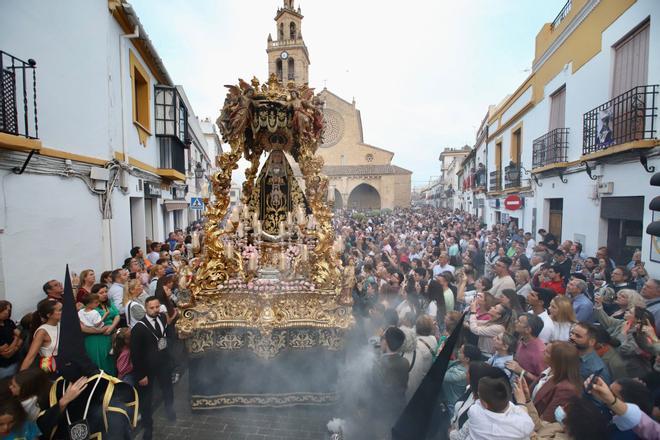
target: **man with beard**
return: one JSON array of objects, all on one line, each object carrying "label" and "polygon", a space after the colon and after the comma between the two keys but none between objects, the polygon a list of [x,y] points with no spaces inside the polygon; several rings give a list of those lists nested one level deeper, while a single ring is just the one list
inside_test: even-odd
[{"label": "man with beard", "polygon": [[609,370],[603,361],[598,355],[595,350],[595,346],[597,342],[597,332],[595,327],[589,323],[580,322],[573,326],[570,332],[569,341],[577,348],[580,355],[580,376],[584,381],[593,374],[599,375],[607,384],[611,383],[611,376]]},{"label": "man with beard", "polygon": [[152,406],[154,385],[158,383],[160,387],[167,417],[171,420],[176,420],[176,415],[173,409],[173,392],[167,342],[165,337],[166,321],[160,313],[160,301],[152,295],[145,300],[146,315],[131,329],[131,345],[136,348],[131,350],[131,358],[134,368],[133,372],[138,381],[142,409],[141,414],[144,427],[144,440],[151,440],[153,428],[153,410]]}]

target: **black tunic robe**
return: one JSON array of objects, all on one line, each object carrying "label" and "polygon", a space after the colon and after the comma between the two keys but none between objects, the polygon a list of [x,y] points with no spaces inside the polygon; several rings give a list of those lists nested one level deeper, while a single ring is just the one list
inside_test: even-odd
[{"label": "black tunic robe", "polygon": [[105,373],[97,373],[89,378],[87,388],[73,401],[69,403],[65,411],[60,411],[58,400],[64,395],[65,381],[61,376],[53,384],[50,391],[48,403],[49,407],[41,412],[37,420],[37,424],[43,434],[43,439],[60,440],[69,440],[67,410],[72,424],[82,419],[88,399],[100,374],[101,378],[92,396],[87,415],[87,420],[90,430],[90,439],[107,440],[124,440],[132,438],[132,430],[136,426],[139,406],[137,393],[133,387]]}]

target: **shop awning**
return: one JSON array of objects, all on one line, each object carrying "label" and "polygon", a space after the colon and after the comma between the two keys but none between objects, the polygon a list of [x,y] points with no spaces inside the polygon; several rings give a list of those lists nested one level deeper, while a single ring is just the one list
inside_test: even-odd
[{"label": "shop awning", "polygon": [[164,209],[168,212],[187,209],[189,204],[184,200],[165,200],[163,203]]}]

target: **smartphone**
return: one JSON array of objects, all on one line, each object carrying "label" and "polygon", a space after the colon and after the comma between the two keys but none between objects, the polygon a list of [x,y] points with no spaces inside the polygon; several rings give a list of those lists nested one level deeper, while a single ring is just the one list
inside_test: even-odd
[{"label": "smartphone", "polygon": [[587,385],[586,390],[587,393],[590,393],[597,378],[600,377],[600,374],[596,373],[597,374],[594,374],[592,378]]}]

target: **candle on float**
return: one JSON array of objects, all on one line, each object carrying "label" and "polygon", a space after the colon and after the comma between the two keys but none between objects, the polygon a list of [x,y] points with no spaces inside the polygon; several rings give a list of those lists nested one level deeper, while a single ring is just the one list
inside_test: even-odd
[{"label": "candle on float", "polygon": [[287,270],[288,263],[287,258],[284,252],[283,251],[280,255],[279,262],[279,270],[283,272]]},{"label": "candle on float", "polygon": [[234,206],[231,213],[230,217],[230,221],[234,223],[240,222],[239,221],[240,219],[239,214],[239,210],[238,206]]},{"label": "candle on float", "polygon": [[330,186],[329,184],[328,189],[327,198],[328,202],[334,202],[335,200],[335,190],[334,186]]},{"label": "candle on float", "polygon": [[254,212],[252,216],[252,226],[255,230],[258,222],[259,221],[258,214],[257,212]]},{"label": "candle on float", "polygon": [[229,240],[226,244],[225,249],[225,254],[227,258],[227,259],[231,260],[233,257],[233,251],[234,253],[233,247],[233,243],[230,241]]},{"label": "candle on float", "polygon": [[303,244],[301,246],[301,258],[303,262],[304,262],[308,261],[309,257],[307,245]]},{"label": "candle on float", "polygon": [[257,236],[258,240],[261,236],[262,230],[262,223],[261,221],[257,221],[256,228],[255,227],[255,232]]},{"label": "candle on float", "polygon": [[285,228],[285,224],[282,220],[279,224],[279,235],[283,238],[285,234],[286,230]]},{"label": "candle on float", "polygon": [[244,227],[242,222],[239,222],[237,229],[237,234],[239,238],[243,238],[244,236]]},{"label": "candle on float", "polygon": [[243,212],[243,217],[244,219],[248,219],[249,217],[249,209],[247,205],[243,205],[243,209],[242,214]]},{"label": "candle on float", "polygon": [[297,208],[296,215],[296,219],[299,225],[300,224],[304,224],[305,222],[305,213],[302,206],[298,206]]},{"label": "candle on float", "polygon": [[288,225],[292,225],[293,223],[293,216],[291,211],[287,212],[287,223]]},{"label": "candle on float", "polygon": [[257,261],[257,255],[253,253],[253,254],[250,255],[248,263],[248,269],[252,271],[256,271],[258,262]]}]

